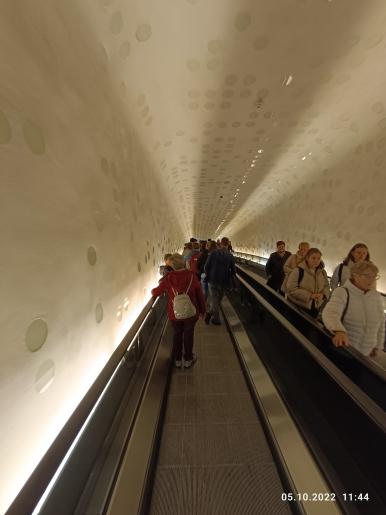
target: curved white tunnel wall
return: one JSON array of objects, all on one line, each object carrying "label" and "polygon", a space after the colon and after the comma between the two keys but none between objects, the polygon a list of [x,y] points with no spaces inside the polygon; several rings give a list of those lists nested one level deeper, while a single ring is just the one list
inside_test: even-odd
[{"label": "curved white tunnel wall", "polygon": [[[383,163],[384,153],[380,156],[376,151],[377,143],[386,144],[385,131],[380,131],[374,140],[368,141],[366,145],[358,145],[352,155],[344,156],[342,161],[327,168],[318,163],[314,163],[306,181],[301,171],[295,169],[286,186],[287,194],[280,194],[272,189],[265,192],[265,199],[251,207],[250,220],[241,230],[231,232],[233,247],[238,250],[266,257],[275,250],[276,241],[282,239],[286,241],[288,250],[295,252],[300,241],[308,241],[311,246],[319,248],[322,252],[327,271],[331,276],[334,269],[347,255],[354,243],[363,242],[369,246],[371,260],[380,268],[381,276],[377,286],[380,291],[386,292],[386,249],[385,244],[386,222],[386,175]],[[299,168],[305,166],[300,160]],[[248,211],[247,204],[242,210]]]},{"label": "curved white tunnel wall", "polygon": [[106,52],[75,2],[23,2],[23,10],[18,3],[8,1],[0,6],[0,157],[1,161],[0,220],[2,247],[0,258],[1,282],[1,369],[0,510],[2,514],[16,494],[150,296],[150,289],[158,280],[158,266],[165,251],[180,249],[183,237],[146,153],[137,138],[133,122],[125,110],[120,92],[108,69]]},{"label": "curved white tunnel wall", "polygon": [[157,268],[165,252],[178,250],[189,236],[206,237],[230,236],[236,249],[268,256],[277,239],[285,239],[293,252],[301,239],[320,247],[330,272],[357,240],[366,242],[383,276],[378,286],[386,292],[385,232],[386,92],[385,52],[386,5],[383,0],[298,1],[208,0],[3,0],[0,4],[0,224],[2,248],[0,255],[1,290],[0,451],[0,512],[7,507],[150,296],[149,289],[158,279]]}]

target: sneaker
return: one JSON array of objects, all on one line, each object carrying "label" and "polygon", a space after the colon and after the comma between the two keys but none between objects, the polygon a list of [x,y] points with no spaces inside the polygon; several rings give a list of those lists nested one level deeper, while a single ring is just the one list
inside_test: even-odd
[{"label": "sneaker", "polygon": [[182,360],[175,360],[174,362],[174,366],[177,368],[181,368],[182,366]]},{"label": "sneaker", "polygon": [[185,368],[189,368],[195,364],[197,360],[197,357],[194,353],[193,356],[192,360],[184,360],[184,366]]},{"label": "sneaker", "polygon": [[221,322],[220,321],[216,321],[213,319],[212,318],[211,322],[213,325],[217,325],[217,326],[221,325]]},{"label": "sneaker", "polygon": [[211,313],[206,313],[204,320],[207,325],[210,323],[210,320],[212,316]]}]

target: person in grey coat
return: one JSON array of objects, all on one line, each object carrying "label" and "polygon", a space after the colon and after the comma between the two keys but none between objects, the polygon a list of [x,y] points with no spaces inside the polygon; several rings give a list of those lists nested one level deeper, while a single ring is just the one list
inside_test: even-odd
[{"label": "person in grey coat", "polygon": [[342,286],[350,277],[350,272],[353,265],[360,262],[366,261],[370,261],[370,256],[368,247],[363,243],[356,243],[350,250],[343,262],[338,265],[335,269],[331,278],[330,285],[332,290],[335,290],[338,286]]}]

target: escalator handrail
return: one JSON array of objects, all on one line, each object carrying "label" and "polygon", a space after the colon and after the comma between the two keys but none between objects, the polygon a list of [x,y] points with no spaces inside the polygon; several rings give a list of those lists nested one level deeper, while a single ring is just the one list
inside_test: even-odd
[{"label": "escalator handrail", "polygon": [[[233,339],[243,372],[259,414],[265,435],[268,441],[282,481],[284,491],[295,493],[298,495],[302,492],[334,492],[335,489],[321,469],[318,459],[315,459],[315,453],[307,445],[302,434],[291,415],[276,383],[255,348],[246,329],[231,303],[230,299],[226,299],[222,306],[224,318]],[[303,515],[321,513],[312,503],[303,502],[300,494],[300,501],[294,508],[294,513]],[[335,502],[330,508],[330,513],[342,513]]]},{"label": "escalator handrail", "polygon": [[135,341],[143,326],[154,307],[160,298],[152,297],[145,306],[121,342],[114,351],[104,367],[57,436],[7,510],[6,515],[18,515],[31,513],[40,500],[58,468],[75,440],[79,432],[85,423],[113,374],[127,351]]},{"label": "escalator handrail", "polygon": [[386,412],[369,397],[325,356],[297,329],[280,313],[266,300],[258,293],[238,274],[236,274],[238,279],[264,308],[275,318],[279,321],[284,328],[309,352],[318,363],[334,380],[361,408],[386,434]]},{"label": "escalator handrail", "polygon": [[[251,276],[247,270],[243,269],[236,263],[236,269],[237,267],[248,275],[266,289],[280,301],[290,309],[302,317],[317,330],[326,336],[331,339],[331,333],[325,328],[323,324],[314,319],[280,294],[268,286],[264,280],[260,276],[256,275]],[[376,363],[351,346],[347,347],[343,347],[344,351],[352,355],[355,359],[359,361],[373,373],[379,377],[384,382],[386,382],[386,370]]]},{"label": "escalator handrail", "polygon": [[[264,262],[267,262],[268,258],[266,257],[256,255],[237,251],[234,252],[235,257],[240,258],[238,259],[243,259],[248,262],[252,263],[254,265],[259,265],[259,269],[265,270],[265,266]],[[249,259],[243,256],[255,257],[259,260],[263,260],[264,261],[262,262],[258,261],[254,261],[253,259]],[[386,298],[386,293],[382,292],[377,292],[380,293],[384,299],[385,300]],[[331,276],[328,276],[329,281],[331,278]]]}]

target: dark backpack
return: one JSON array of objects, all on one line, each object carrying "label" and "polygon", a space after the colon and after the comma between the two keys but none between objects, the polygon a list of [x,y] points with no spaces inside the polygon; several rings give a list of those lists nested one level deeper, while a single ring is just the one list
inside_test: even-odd
[{"label": "dark backpack", "polygon": [[[290,272],[286,274],[283,282],[280,289],[284,293],[288,293],[287,286],[287,281],[291,272]],[[304,276],[304,269],[299,267],[297,267],[298,269],[298,277],[297,286],[299,289],[300,285],[300,284]]]},{"label": "dark backpack", "polygon": [[348,288],[344,287],[343,287],[346,291],[347,297],[345,307],[342,313],[341,317],[341,321],[343,324],[343,320],[347,312],[348,306],[349,306],[350,296]]},{"label": "dark backpack", "polygon": [[341,286],[342,278],[342,272],[344,264],[343,262],[339,265],[338,274],[338,282],[339,286]]},{"label": "dark backpack", "polygon": [[298,270],[298,278],[297,285],[299,289],[300,285],[300,284],[304,276],[304,268],[298,267],[297,266]]}]

